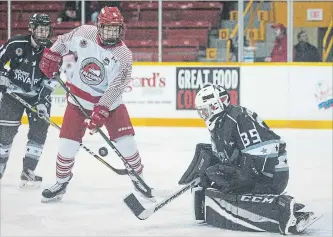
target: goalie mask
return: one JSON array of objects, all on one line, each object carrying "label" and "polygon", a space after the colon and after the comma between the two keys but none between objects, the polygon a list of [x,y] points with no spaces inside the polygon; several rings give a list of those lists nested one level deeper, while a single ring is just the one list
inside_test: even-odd
[{"label": "goalie mask", "polygon": [[227,92],[222,86],[209,84],[204,86],[197,94],[195,99],[195,103],[196,109],[200,117],[205,121],[206,125],[211,132],[214,129],[216,120],[221,113],[229,106],[230,102],[230,98]]},{"label": "goalie mask", "polygon": [[42,46],[48,47],[52,44],[51,40],[52,34],[52,30],[51,21],[49,15],[45,14],[35,14],[30,18],[28,27],[30,32],[33,39],[36,43],[37,45]]},{"label": "goalie mask", "polygon": [[122,36],[123,30],[123,26],[124,20],[122,15],[117,7],[105,7],[103,8],[102,8],[98,16],[98,33],[102,44],[107,45],[114,45],[120,42],[120,37]]}]

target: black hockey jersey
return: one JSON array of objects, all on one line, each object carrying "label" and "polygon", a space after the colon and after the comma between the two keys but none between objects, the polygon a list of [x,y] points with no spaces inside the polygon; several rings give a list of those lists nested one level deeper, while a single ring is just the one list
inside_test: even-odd
[{"label": "black hockey jersey", "polygon": [[46,76],[43,74],[39,68],[39,63],[43,53],[43,47],[37,50],[34,49],[31,45],[31,36],[29,35],[27,36],[17,36],[13,37],[7,41],[4,45],[0,46],[0,74],[5,74],[10,80],[12,84],[11,91],[22,94],[26,96],[33,96],[37,95],[38,91],[43,84],[43,81],[48,80]]},{"label": "black hockey jersey", "polygon": [[[278,178],[278,180],[274,180],[274,182],[281,183],[282,178],[287,183],[289,175],[289,171],[286,153],[286,145],[277,134],[272,131],[263,120],[259,118],[257,114],[244,107],[231,105],[226,110],[226,112],[217,119],[215,127],[211,134],[212,149],[216,157],[218,157],[221,162],[232,163],[239,157],[240,153],[246,153],[253,156],[256,168],[265,182],[272,183],[274,179]],[[283,186],[287,184],[286,183],[281,185]]]}]

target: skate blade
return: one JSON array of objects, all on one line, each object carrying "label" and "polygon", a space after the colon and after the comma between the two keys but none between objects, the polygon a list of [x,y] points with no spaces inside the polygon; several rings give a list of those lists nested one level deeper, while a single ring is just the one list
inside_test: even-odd
[{"label": "skate blade", "polygon": [[19,183],[19,187],[24,189],[35,188],[39,188],[41,185],[41,181],[31,181],[21,180],[20,185]]},{"label": "skate blade", "polygon": [[63,194],[59,195],[55,197],[51,198],[47,198],[43,197],[41,200],[42,203],[49,203],[60,202],[63,198]]},{"label": "skate blade", "polygon": [[305,220],[301,220],[296,226],[297,233],[301,233],[305,231],[306,229],[318,220],[323,216],[323,214],[319,215],[312,214],[309,218]]}]

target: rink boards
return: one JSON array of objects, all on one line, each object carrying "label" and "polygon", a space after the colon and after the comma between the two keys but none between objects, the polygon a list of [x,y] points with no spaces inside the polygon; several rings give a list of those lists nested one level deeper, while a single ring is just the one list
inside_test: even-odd
[{"label": "rink boards", "polygon": [[[321,129],[332,129],[333,100],[332,91],[332,79],[333,71],[332,64],[320,63],[316,64],[304,63],[294,63],[290,64],[282,63],[231,64],[219,63],[134,63],[131,82],[124,93],[123,100],[129,111],[134,126],[160,126],[193,127],[205,126],[199,118],[194,108],[194,99],[197,92],[206,82],[223,85],[231,93],[231,103],[240,104],[256,112],[270,125],[275,128],[298,128]],[[65,95],[62,89],[58,88],[53,95],[53,102],[51,114],[53,121],[61,123],[66,103]],[[25,117],[23,123],[27,122]]]}]

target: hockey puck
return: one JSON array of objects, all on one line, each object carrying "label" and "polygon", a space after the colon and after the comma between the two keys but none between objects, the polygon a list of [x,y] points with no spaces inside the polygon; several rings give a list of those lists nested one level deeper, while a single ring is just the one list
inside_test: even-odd
[{"label": "hockey puck", "polygon": [[108,155],[108,151],[106,147],[101,147],[99,150],[99,155],[103,157],[104,157]]}]

